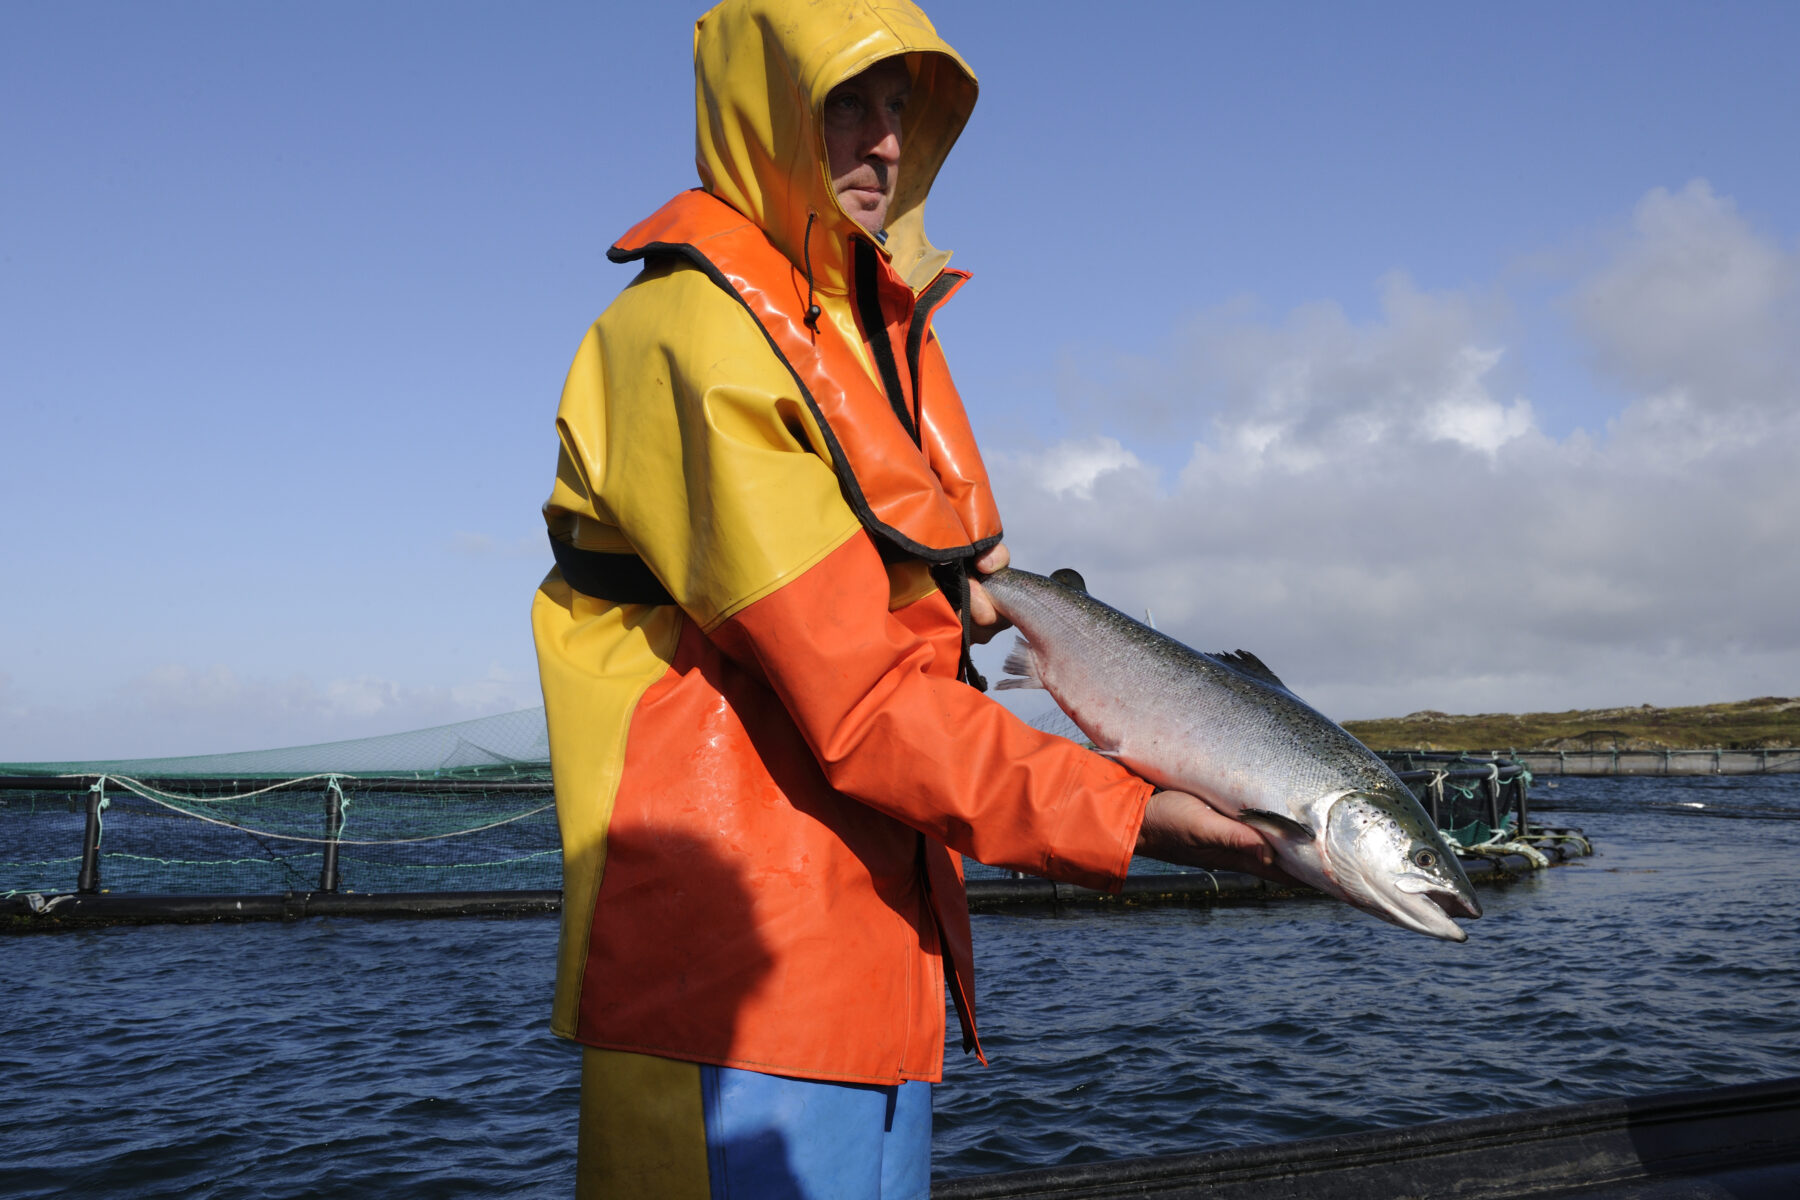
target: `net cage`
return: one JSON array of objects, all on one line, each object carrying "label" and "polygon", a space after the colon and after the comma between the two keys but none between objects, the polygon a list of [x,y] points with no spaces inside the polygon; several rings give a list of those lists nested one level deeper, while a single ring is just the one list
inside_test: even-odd
[{"label": "net cage", "polygon": [[0,897],[68,892],[142,895],[271,895],[289,893],[458,893],[555,890],[561,885],[561,859],[542,708],[396,735],[266,751],[160,759],[0,765]]},{"label": "net cage", "polygon": [[[534,709],[394,735],[272,750],[176,758],[0,764],[0,899],[66,894],[156,897],[552,894],[561,888],[561,858],[543,709]],[[1383,754],[1441,827],[1465,848],[1515,836],[1525,826],[1529,771],[1505,756],[1414,752]]]},{"label": "net cage", "polygon": [[1459,752],[1386,751],[1379,754],[1416,795],[1434,823],[1461,847],[1474,846],[1525,833],[1528,826],[1528,794],[1532,775],[1524,765],[1506,755]]}]

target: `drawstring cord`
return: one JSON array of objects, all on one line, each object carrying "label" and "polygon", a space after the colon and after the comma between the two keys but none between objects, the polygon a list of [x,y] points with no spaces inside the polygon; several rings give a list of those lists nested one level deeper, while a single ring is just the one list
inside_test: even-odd
[{"label": "drawstring cord", "polygon": [[[982,692],[987,691],[987,683],[975,666],[971,654],[973,627],[970,582],[967,564],[961,561],[942,565],[933,569],[934,578],[955,609],[961,625],[961,658],[958,675],[962,681]],[[815,301],[813,271],[810,249],[810,235],[818,213],[809,210],[807,223],[803,235],[803,259],[808,290],[805,323],[816,338],[818,334],[818,321],[823,311]],[[876,235],[885,244],[885,231]]]},{"label": "drawstring cord", "polygon": [[813,271],[810,254],[810,233],[817,216],[815,212],[809,211],[808,219],[803,239],[803,254],[808,291],[807,297],[808,305],[805,318],[805,322],[816,338],[818,331],[818,323],[822,310],[814,301],[814,290]]},{"label": "drawstring cord", "polygon": [[974,664],[971,652],[973,628],[969,566],[966,562],[958,561],[932,567],[931,572],[935,581],[955,609],[961,625],[961,655],[958,678],[981,692],[987,691],[987,683]]}]

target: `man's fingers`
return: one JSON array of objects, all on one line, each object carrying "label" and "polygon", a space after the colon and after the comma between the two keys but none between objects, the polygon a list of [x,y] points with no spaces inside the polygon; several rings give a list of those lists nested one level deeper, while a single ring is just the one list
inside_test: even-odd
[{"label": "man's fingers", "polygon": [[1248,872],[1276,882],[1293,884],[1297,882],[1277,864],[1273,848],[1258,831],[1211,808],[1198,797],[1175,791],[1160,791],[1151,796],[1139,837],[1137,853],[1176,864]]},{"label": "man's fingers", "polygon": [[[972,641],[978,644],[984,644],[997,634],[1011,627],[1011,623],[999,614],[989,594],[977,579],[970,578],[970,615],[973,626]],[[1010,564],[1010,554],[1004,543],[999,543],[974,561],[974,565],[978,574],[990,574]]]},{"label": "man's fingers", "polygon": [[973,626],[972,641],[978,644],[984,644],[997,634],[1011,627],[1010,623],[1000,616],[989,595],[979,582],[970,580],[970,615]]},{"label": "man's fingers", "polygon": [[981,574],[990,574],[1010,564],[1010,553],[1004,543],[1000,543],[975,560],[975,567]]}]

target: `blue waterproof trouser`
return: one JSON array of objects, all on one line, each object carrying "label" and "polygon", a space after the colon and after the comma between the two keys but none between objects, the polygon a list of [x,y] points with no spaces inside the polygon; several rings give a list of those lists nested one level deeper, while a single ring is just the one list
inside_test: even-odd
[{"label": "blue waterproof trouser", "polygon": [[884,1086],[804,1080],[618,1052],[585,1049],[583,1061],[578,1190],[580,1200],[620,1197],[674,1200],[927,1200],[929,1189],[932,1085],[923,1081]]}]

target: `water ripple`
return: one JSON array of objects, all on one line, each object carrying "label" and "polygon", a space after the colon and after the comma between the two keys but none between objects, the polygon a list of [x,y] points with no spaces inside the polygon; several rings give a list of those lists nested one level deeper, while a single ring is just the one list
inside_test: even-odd
[{"label": "water ripple", "polygon": [[[949,1080],[938,1089],[934,1167],[940,1176],[1311,1137],[1627,1094],[1755,1080],[1800,1072],[1800,819],[1800,777],[1562,782],[1537,796],[1539,818],[1584,826],[1602,848],[1595,860],[1482,893],[1487,913],[1462,947],[1415,937],[1331,903],[974,918],[987,1070],[951,1051]],[[546,1032],[556,922],[539,918],[126,928],[0,941],[0,1196],[234,1199],[351,1195],[564,1197],[572,1191],[578,1057]]]}]

